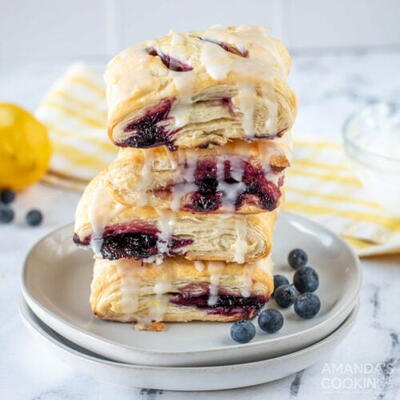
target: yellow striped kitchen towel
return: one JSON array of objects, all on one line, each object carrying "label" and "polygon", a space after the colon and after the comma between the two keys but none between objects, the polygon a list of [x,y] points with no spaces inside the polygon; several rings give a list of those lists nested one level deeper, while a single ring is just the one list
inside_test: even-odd
[{"label": "yellow striped kitchen towel", "polygon": [[[295,140],[292,166],[287,173],[286,184],[286,209],[305,215],[334,231],[350,243],[360,256],[380,254],[400,253],[400,220],[387,214],[380,205],[368,199],[360,183],[347,166],[342,146],[334,143],[311,140],[304,141]],[[117,151],[109,140],[106,131],[106,108],[104,84],[101,76],[83,63],[77,63],[70,67],[67,71],[53,86],[45,97],[37,110],[36,116],[48,126],[55,151],[51,163],[50,170],[45,179],[49,183],[74,189],[82,189],[95,174],[113,160]],[[295,138],[302,136],[295,132]]]},{"label": "yellow striped kitchen towel", "polygon": [[67,188],[81,190],[94,175],[112,161],[115,157],[117,150],[107,138],[106,129],[106,120],[107,116],[104,83],[101,75],[87,66],[83,63],[76,63],[71,66],[53,85],[43,99],[36,111],[37,118],[47,125],[53,145],[53,154],[48,172],[43,181]]},{"label": "yellow striped kitchen towel", "polygon": [[295,140],[292,167],[288,170],[286,178],[286,200],[285,209],[307,216],[334,231],[350,243],[360,256],[367,256],[381,254],[400,253],[400,218],[393,217],[379,204],[368,199],[359,180],[357,179],[348,165],[341,144],[332,142],[309,140],[305,141]]}]

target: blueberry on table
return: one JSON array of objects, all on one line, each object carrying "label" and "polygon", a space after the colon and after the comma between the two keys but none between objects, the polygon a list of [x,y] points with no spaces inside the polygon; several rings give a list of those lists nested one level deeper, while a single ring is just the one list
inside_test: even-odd
[{"label": "blueberry on table", "polygon": [[26,221],[29,226],[36,226],[40,225],[43,219],[43,215],[42,215],[41,211],[34,209],[32,210],[30,210],[26,215]]},{"label": "blueberry on table", "polygon": [[284,276],[279,274],[277,274],[273,276],[274,282],[274,291],[273,296],[277,288],[281,286],[289,283],[288,279]]},{"label": "blueberry on table", "polygon": [[317,272],[313,268],[309,267],[300,267],[295,273],[293,279],[293,283],[297,290],[301,293],[310,292],[314,292],[318,288],[319,284],[319,278]]},{"label": "blueberry on table", "polygon": [[0,223],[7,224],[5,223],[10,223],[14,218],[14,212],[11,208],[3,206],[1,206],[0,209]]},{"label": "blueberry on table", "polygon": [[297,269],[301,267],[306,265],[308,260],[308,257],[305,251],[301,249],[296,248],[296,249],[291,250],[288,256],[288,262],[290,266],[294,269]]},{"label": "blueberry on table", "polygon": [[1,203],[5,204],[9,204],[13,202],[16,196],[14,191],[8,189],[4,189],[6,190],[1,191],[0,196]]},{"label": "blueberry on table", "polygon": [[247,343],[254,338],[256,332],[254,324],[250,321],[243,320],[245,321],[238,321],[234,323],[231,327],[231,331],[230,331],[232,339],[237,342],[240,343]]},{"label": "blueberry on table", "polygon": [[314,317],[320,310],[321,305],[320,300],[318,296],[312,293],[304,293],[299,295],[296,300],[294,304],[294,309],[297,315],[298,315],[302,318],[306,319],[310,319]]},{"label": "blueberry on table", "polygon": [[276,302],[279,306],[283,308],[287,308],[291,306],[294,302],[296,298],[296,291],[294,287],[288,284],[284,284],[286,285],[282,285],[275,290],[274,298]]},{"label": "blueberry on table", "polygon": [[282,328],[284,321],[283,316],[280,311],[273,309],[268,309],[263,311],[259,314],[258,321],[260,328],[264,331],[268,333],[274,333],[278,331]]}]

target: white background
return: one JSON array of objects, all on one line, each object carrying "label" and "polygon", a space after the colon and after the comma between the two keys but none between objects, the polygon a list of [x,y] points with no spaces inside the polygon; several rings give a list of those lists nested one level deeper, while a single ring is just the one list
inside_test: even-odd
[{"label": "white background", "polygon": [[[298,95],[300,108],[296,124],[296,136],[317,135],[318,140],[340,138],[342,124],[350,114],[374,100],[399,101],[400,95],[400,0],[130,0],[0,0],[0,101],[13,101],[33,111],[46,90],[74,59],[92,60],[101,67],[110,56],[130,44],[165,33],[172,28],[181,31],[203,28],[213,24],[264,24],[272,27],[272,33],[287,44],[294,55],[290,81]],[[18,303],[20,299],[20,271],[28,249],[45,234],[72,220],[79,194],[35,184],[31,189],[19,194],[15,204],[16,220],[13,224],[0,227],[0,400],[35,400],[184,400],[191,398],[198,400],[230,399],[275,400],[289,399],[304,400],[314,399],[323,400],[398,400],[400,391],[400,341],[398,304],[399,300],[400,256],[382,257],[362,261],[363,279],[360,314],[352,332],[338,347],[331,356],[304,371],[273,383],[245,389],[206,393],[184,393],[162,392],[140,389],[133,390],[104,384],[65,366],[49,349],[37,346],[23,326],[18,314]],[[325,362],[329,365],[365,365],[369,363],[385,367],[366,377],[380,380],[382,384],[375,390],[325,390],[321,383]],[[25,212],[34,207],[43,210],[44,222],[39,228],[27,228],[24,222]]]},{"label": "white background", "polygon": [[0,61],[9,61],[15,58],[46,58],[50,57],[75,58],[93,56],[109,56],[129,45],[146,39],[165,34],[172,28],[178,31],[201,29],[214,24],[255,24],[270,26],[274,35],[282,39],[290,49],[298,51],[387,47],[400,46],[400,2],[396,0],[218,0],[35,0],[0,0]]}]

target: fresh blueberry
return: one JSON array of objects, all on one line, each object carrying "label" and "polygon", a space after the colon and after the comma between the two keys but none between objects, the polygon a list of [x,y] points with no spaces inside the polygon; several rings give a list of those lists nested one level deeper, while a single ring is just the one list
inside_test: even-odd
[{"label": "fresh blueberry", "polygon": [[246,343],[253,339],[255,335],[256,332],[254,324],[250,321],[249,321],[243,320],[245,321],[238,321],[234,323],[231,327],[231,336],[234,341],[241,343]]},{"label": "fresh blueberry", "polygon": [[302,318],[306,319],[310,319],[314,317],[319,311],[321,306],[320,300],[318,296],[312,293],[304,293],[299,295],[296,300],[294,304],[294,309],[297,314]]},{"label": "fresh blueberry", "polygon": [[29,226],[37,226],[41,224],[43,217],[41,211],[34,209],[32,210],[30,210],[26,215],[26,221]]},{"label": "fresh blueberry", "polygon": [[286,284],[277,288],[275,291],[274,299],[279,306],[283,308],[287,308],[291,306],[294,302],[296,297],[296,291],[294,287],[290,285]]},{"label": "fresh blueberry", "polygon": [[276,332],[282,328],[284,321],[283,317],[280,311],[273,309],[269,309],[262,311],[259,315],[258,319],[258,323],[261,329],[266,332],[271,334]]},{"label": "fresh blueberry", "polygon": [[13,202],[15,198],[15,192],[11,190],[6,189],[2,191],[1,190],[0,199],[3,204],[9,204]]},{"label": "fresh blueberry", "polygon": [[289,283],[288,279],[285,276],[277,274],[273,276],[274,282],[274,291],[273,296],[277,288],[281,286]]},{"label": "fresh blueberry", "polygon": [[3,224],[10,223],[14,218],[14,212],[11,208],[3,206],[1,206],[0,209],[0,223],[5,223]]},{"label": "fresh blueberry", "polygon": [[297,290],[301,293],[310,292],[314,292],[318,288],[319,284],[319,278],[317,272],[313,268],[309,267],[300,267],[295,273],[293,279],[293,283]]},{"label": "fresh blueberry", "polygon": [[297,269],[301,267],[306,265],[308,260],[308,257],[305,251],[301,249],[296,248],[296,249],[291,250],[288,256],[288,262],[290,266],[294,269]]}]

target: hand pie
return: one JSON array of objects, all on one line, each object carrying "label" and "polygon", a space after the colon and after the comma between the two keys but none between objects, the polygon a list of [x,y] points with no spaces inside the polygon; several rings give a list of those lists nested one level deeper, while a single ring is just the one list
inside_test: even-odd
[{"label": "hand pie", "polygon": [[105,74],[109,112],[108,124],[110,137],[115,144],[122,147],[146,148],[167,145],[170,149],[221,146],[234,139],[272,139],[281,136],[292,127],[297,111],[297,103],[295,95],[285,81],[290,65],[290,56],[282,43],[266,34],[265,28],[252,26],[216,27],[201,31],[179,34],[172,31],[166,36],[129,47],[111,60]]},{"label": "hand pie", "polygon": [[255,213],[274,210],[278,207],[282,196],[282,187],[284,179],[284,169],[289,165],[287,144],[280,140],[268,141],[259,144],[238,142],[221,147],[205,149],[169,151],[165,146],[152,149],[122,149],[117,159],[110,165],[105,174],[105,185],[111,190],[114,197],[120,203],[131,206],[139,206],[150,205],[158,209],[199,213]]},{"label": "hand pie", "polygon": [[203,321],[231,321],[253,318],[270,297],[273,290],[272,266],[269,259],[264,259],[254,264],[240,264],[217,262],[192,262],[179,257],[174,259],[166,259],[161,265],[153,264],[143,264],[138,261],[124,259],[113,261],[96,259],[95,264],[90,299],[92,311],[97,317],[110,320],[126,322],[134,321],[146,325],[154,321],[172,321],[181,322],[198,320]]},{"label": "hand pie", "polygon": [[126,257],[138,259],[146,259],[159,256],[168,256],[183,255],[190,260],[217,260],[240,263],[254,261],[267,256],[271,248],[272,232],[276,217],[276,211],[250,215],[196,214],[185,212],[174,213],[160,211],[148,206],[140,208],[120,205],[113,197],[109,187],[104,185],[104,172],[95,178],[87,187],[81,199],[76,212],[74,242],[85,247],[91,245],[99,257],[112,260]]}]

